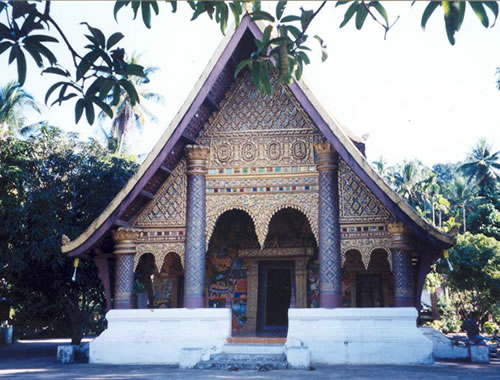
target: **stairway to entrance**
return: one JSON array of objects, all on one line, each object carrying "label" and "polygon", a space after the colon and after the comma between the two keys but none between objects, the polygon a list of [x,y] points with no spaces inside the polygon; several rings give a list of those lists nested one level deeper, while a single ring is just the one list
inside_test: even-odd
[{"label": "stairway to entrance", "polygon": [[264,371],[276,369],[285,369],[289,368],[285,352],[284,344],[287,338],[255,337],[234,337],[228,338],[227,343],[222,347],[222,353],[212,354],[209,361],[200,361],[195,368],[201,369],[236,370],[242,369],[249,370],[257,370]]}]

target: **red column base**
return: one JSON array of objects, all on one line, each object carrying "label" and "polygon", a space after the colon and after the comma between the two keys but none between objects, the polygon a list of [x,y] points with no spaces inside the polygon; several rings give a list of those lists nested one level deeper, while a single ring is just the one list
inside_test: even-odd
[{"label": "red column base", "polygon": [[326,293],[320,292],[320,307],[323,308],[337,308],[342,307],[342,299],[341,294],[337,293]]}]

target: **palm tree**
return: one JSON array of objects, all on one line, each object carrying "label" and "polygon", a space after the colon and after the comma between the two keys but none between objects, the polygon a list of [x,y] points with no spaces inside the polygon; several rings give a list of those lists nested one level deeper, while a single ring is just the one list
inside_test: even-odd
[{"label": "palm tree", "polygon": [[372,163],[377,171],[381,177],[389,183],[393,182],[392,181],[390,168],[387,163],[386,159],[382,156],[380,156],[378,160],[372,162]]},{"label": "palm tree", "polygon": [[8,132],[20,132],[23,127],[24,127],[25,121],[23,114],[27,109],[32,109],[40,113],[40,110],[32,95],[23,90],[18,83],[12,81],[0,89],[0,138],[5,136]]},{"label": "palm tree", "polygon": [[481,195],[485,195],[490,189],[494,189],[499,178],[498,170],[500,169],[500,151],[492,152],[491,147],[484,138],[480,140],[469,154],[465,163],[460,166],[460,168],[469,179],[469,183],[474,177],[478,186],[479,186]]},{"label": "palm tree", "polygon": [[451,188],[452,192],[451,194],[453,203],[460,208],[461,212],[461,216],[463,231],[461,232],[466,233],[466,207],[468,202],[473,201],[476,197],[476,189],[467,184],[461,177],[455,179],[453,183]]},{"label": "palm tree", "polygon": [[[110,147],[110,141],[115,141],[112,145],[116,145],[115,153],[121,154],[123,149],[124,141],[131,132],[135,130],[142,131],[147,119],[153,122],[157,122],[157,118],[149,110],[145,104],[149,101],[153,101],[157,103],[164,103],[163,97],[159,93],[152,92],[144,86],[150,82],[149,77],[157,71],[158,67],[144,67],[145,77],[133,76],[131,78],[139,96],[139,102],[132,106],[129,95],[126,91],[122,90],[118,104],[116,106],[112,106],[114,117],[112,120],[111,134],[106,134],[108,145]],[[135,54],[130,58],[129,63],[138,65],[142,55]],[[107,101],[112,102],[112,96]],[[101,111],[100,117],[105,117]]]},{"label": "palm tree", "polygon": [[413,161],[405,161],[399,171],[394,173],[394,185],[398,194],[403,198],[408,201],[411,206],[415,208],[418,203],[419,192],[418,194],[419,184],[421,180],[422,175],[421,170],[421,163],[415,160]]}]

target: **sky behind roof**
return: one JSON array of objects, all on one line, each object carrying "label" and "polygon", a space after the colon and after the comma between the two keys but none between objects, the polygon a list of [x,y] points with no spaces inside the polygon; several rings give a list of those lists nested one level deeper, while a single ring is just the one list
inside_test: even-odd
[{"label": "sky behind roof", "polygon": [[[461,31],[457,34],[455,47],[448,44],[440,8],[430,19],[425,33],[420,27],[420,20],[425,4],[418,3],[411,8],[410,2],[391,2],[385,4],[391,19],[400,18],[384,41],[382,28],[367,20],[362,32],[349,25],[342,29],[338,28],[346,8],[328,4],[314,21],[310,29],[311,35],[318,34],[328,43],[329,59],[322,64],[316,41],[310,41],[312,64],[306,67],[304,78],[323,106],[343,125],[359,136],[367,135],[367,157],[371,162],[382,155],[392,164],[408,159],[418,158],[428,165],[462,160],[480,138],[485,136],[495,149],[500,150],[500,92],[496,88],[496,68],[500,66],[500,28],[484,29],[469,6]],[[129,141],[129,152],[140,154],[149,153],[187,97],[223,37],[218,26],[205,15],[193,22],[189,21],[191,13],[188,4],[180,4],[178,14],[172,14],[166,4],[161,4],[160,17],[153,17],[153,29],[147,30],[139,16],[134,22],[130,8],[121,10],[116,24],[112,15],[113,1],[90,2],[58,1],[52,5],[53,14],[76,47],[85,45],[83,20],[103,30],[107,36],[119,30],[127,37],[119,44],[130,52],[135,51],[142,53],[142,64],[161,68],[153,77],[150,88],[164,96],[165,104],[148,107],[158,116],[158,124],[148,123],[142,135],[133,136]],[[88,126],[84,121],[75,126],[73,104],[47,108],[42,116],[30,114],[30,121],[48,119],[52,124],[80,133],[82,137],[101,135],[98,126]],[[54,77],[40,76],[37,68],[32,64],[25,88],[41,102]],[[15,66],[8,66],[5,53],[0,59],[1,85],[17,77]],[[320,3],[310,2],[292,3],[290,7],[303,6],[308,9],[316,9]],[[58,47],[63,64],[70,67],[70,58],[65,50]],[[266,5],[274,10],[274,3]]]}]

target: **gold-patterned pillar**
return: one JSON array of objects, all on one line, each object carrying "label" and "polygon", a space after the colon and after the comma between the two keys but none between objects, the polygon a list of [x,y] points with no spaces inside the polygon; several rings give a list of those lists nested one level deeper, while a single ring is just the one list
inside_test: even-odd
[{"label": "gold-patterned pillar", "polygon": [[339,196],[338,185],[338,154],[328,142],[315,145],[317,157],[317,164],[319,188],[318,213],[319,243],[320,299],[320,307],[325,308],[333,308],[342,306],[341,252],[340,233]]},{"label": "gold-patterned pillar", "polygon": [[134,257],[136,253],[136,241],[139,237],[141,229],[129,228],[119,228],[112,233],[115,244],[113,253],[116,257],[114,308],[117,309],[129,309],[133,308],[134,274]]},{"label": "gold-patterned pillar", "polygon": [[195,145],[186,145],[187,165],[187,201],[186,224],[185,263],[185,276],[184,307],[189,308],[205,308],[205,266],[206,244],[206,176],[209,154],[209,148]]},{"label": "gold-patterned pillar", "polygon": [[301,258],[296,260],[295,261],[295,276],[296,298],[296,302],[297,308],[307,308],[307,274],[306,259]]},{"label": "gold-patterned pillar", "polygon": [[258,288],[258,261],[253,260],[249,260],[247,266],[247,299],[246,314],[247,320],[244,326],[244,332],[251,332],[255,333],[257,324],[257,310]]},{"label": "gold-patterned pillar", "polygon": [[402,222],[393,222],[388,224],[388,230],[391,235],[392,268],[393,274],[393,283],[394,307],[410,307],[415,305],[414,298],[414,294],[412,262],[412,254],[413,248],[411,244],[411,237],[410,233],[406,227]]}]

